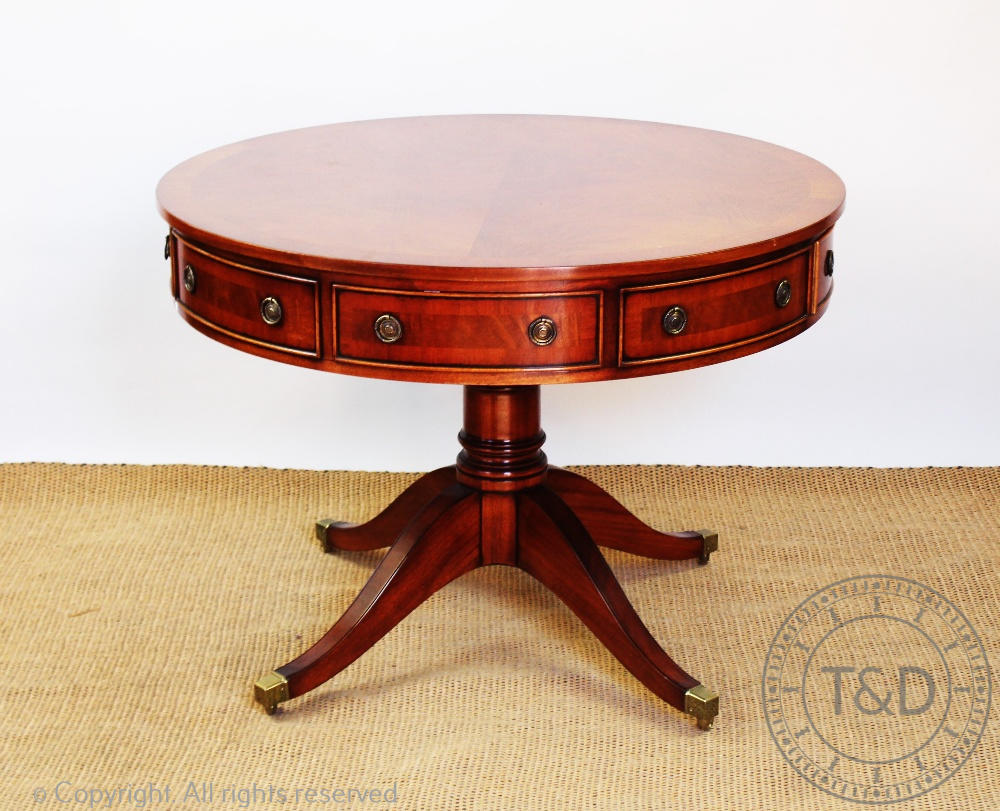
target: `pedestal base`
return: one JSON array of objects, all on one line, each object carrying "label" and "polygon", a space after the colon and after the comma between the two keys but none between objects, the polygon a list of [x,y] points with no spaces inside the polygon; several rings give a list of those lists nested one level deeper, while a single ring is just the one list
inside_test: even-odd
[{"label": "pedestal base", "polygon": [[358,596],[334,626],[308,651],[255,683],[255,697],[271,714],[281,702],[310,691],[348,666],[440,587],[481,565],[502,564],[522,568],[554,592],[637,678],[664,701],[695,718],[700,728],[709,729],[718,711],[718,695],[687,674],[665,652],[642,623],[597,546],[604,546],[650,557],[675,560],[697,558],[704,564],[717,546],[717,534],[708,530],[660,533],[641,522],[598,486],[571,472],[548,466],[540,449],[544,436],[538,427],[538,387],[466,387],[466,427],[460,436],[464,449],[457,466],[442,468],[420,478],[379,515],[361,526],[328,520],[319,522],[316,531],[327,551],[390,548]]}]

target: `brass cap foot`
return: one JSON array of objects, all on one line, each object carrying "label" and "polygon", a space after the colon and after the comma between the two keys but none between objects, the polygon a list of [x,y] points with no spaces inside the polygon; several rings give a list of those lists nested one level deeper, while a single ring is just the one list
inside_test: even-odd
[{"label": "brass cap foot", "polygon": [[275,713],[278,704],[289,699],[289,688],[287,680],[279,672],[273,671],[254,682],[254,699],[263,706],[266,713],[270,715]]},{"label": "brass cap foot", "polygon": [[328,530],[331,526],[335,526],[338,522],[334,519],[328,518],[317,520],[315,527],[315,533],[324,551],[329,553],[333,551],[333,547],[329,545],[327,540]]},{"label": "brass cap foot", "polygon": [[354,523],[327,518],[318,520],[315,525],[315,532],[325,552],[330,553],[338,551],[339,547],[330,542],[330,529],[348,529],[358,525]]},{"label": "brass cap foot", "polygon": [[695,530],[702,537],[703,543],[702,551],[699,556],[699,564],[704,565],[708,563],[710,555],[718,549],[718,531],[707,529]]},{"label": "brass cap foot", "polygon": [[687,690],[684,697],[684,711],[695,718],[699,729],[706,730],[710,729],[718,712],[719,694],[702,685],[698,685]]}]

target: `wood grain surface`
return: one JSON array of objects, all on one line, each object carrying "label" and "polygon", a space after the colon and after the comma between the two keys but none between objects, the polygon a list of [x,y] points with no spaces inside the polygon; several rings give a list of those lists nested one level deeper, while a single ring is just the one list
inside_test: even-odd
[{"label": "wood grain surface", "polygon": [[696,128],[613,119],[547,116],[442,116],[354,122],[273,134],[216,149],[184,162],[162,179],[157,192],[161,212],[177,230],[250,256],[323,268],[354,261],[368,264],[482,269],[481,278],[503,277],[505,269],[577,267],[669,260],[709,254],[735,258],[777,248],[823,232],[836,218],[844,199],[844,186],[833,172],[809,157],[762,141]]}]

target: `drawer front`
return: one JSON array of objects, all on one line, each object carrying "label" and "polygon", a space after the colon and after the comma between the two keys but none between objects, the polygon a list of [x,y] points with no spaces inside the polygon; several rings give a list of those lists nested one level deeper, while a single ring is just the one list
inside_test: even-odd
[{"label": "drawer front", "polygon": [[[407,293],[334,285],[334,299],[336,360],[374,365],[477,369],[591,367],[600,366],[600,332],[602,297],[600,290],[566,294],[520,294],[479,296],[470,294]],[[382,336],[375,328],[382,324]],[[534,324],[534,341],[530,333]]]},{"label": "drawer front", "polygon": [[295,354],[316,357],[320,355],[318,319],[318,285],[317,281],[273,273],[227,262],[191,246],[177,239],[177,262],[174,269],[179,302],[189,316],[218,331],[254,344]]},{"label": "drawer front", "polygon": [[778,262],[707,279],[623,289],[621,295],[620,365],[651,362],[681,356],[716,351],[781,330],[806,316],[810,295],[809,265],[813,250],[809,249]]},{"label": "drawer front", "polygon": [[813,276],[815,280],[815,297],[811,312],[815,312],[816,308],[822,304],[832,291],[833,283],[833,272],[835,265],[833,258],[833,232],[831,228],[816,244],[813,259]]}]

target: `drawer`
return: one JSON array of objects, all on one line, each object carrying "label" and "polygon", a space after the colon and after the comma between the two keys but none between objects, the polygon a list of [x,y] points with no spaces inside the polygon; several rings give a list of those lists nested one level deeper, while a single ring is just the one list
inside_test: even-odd
[{"label": "drawer", "polygon": [[319,357],[318,298],[318,285],[316,281],[274,273],[228,262],[213,256],[178,239],[176,245],[177,261],[174,269],[179,302],[189,316],[212,329],[257,345],[292,353],[314,357]]},{"label": "drawer", "polygon": [[503,294],[411,293],[334,285],[334,300],[336,360],[374,365],[475,369],[594,367],[600,366],[602,292],[596,291],[562,294]]},{"label": "drawer", "polygon": [[834,266],[833,257],[833,233],[832,229],[824,234],[814,246],[813,265],[812,271],[815,288],[814,302],[809,309],[811,313],[816,311],[817,307],[821,306],[832,291]]},{"label": "drawer", "polygon": [[[809,267],[812,250],[807,249],[791,257],[762,266],[702,279],[623,289],[621,295],[620,365],[650,362],[680,356],[716,351],[779,331],[806,316],[810,295]],[[787,282],[787,303],[777,288]]]}]

